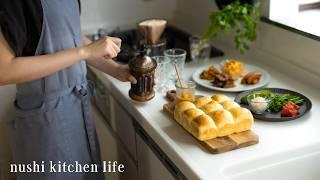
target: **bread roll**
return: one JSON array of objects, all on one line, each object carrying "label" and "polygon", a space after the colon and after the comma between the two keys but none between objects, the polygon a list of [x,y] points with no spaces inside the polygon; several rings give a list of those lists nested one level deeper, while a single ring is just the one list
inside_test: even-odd
[{"label": "bread roll", "polygon": [[233,101],[225,101],[220,104],[222,105],[224,109],[229,110],[233,108],[239,107],[241,106],[237,103]]},{"label": "bread roll", "polygon": [[212,95],[211,99],[217,101],[219,103],[221,103],[225,101],[231,101],[231,99],[230,98],[226,96],[221,94],[218,94],[213,96]]},{"label": "bread roll", "polygon": [[245,108],[238,107],[230,109],[230,113],[231,113],[234,119],[235,123],[235,132],[242,132],[251,129],[252,125],[253,127],[254,119],[252,113],[247,109]]},{"label": "bread roll", "polygon": [[202,96],[204,97],[201,97],[195,100],[194,104],[195,104],[197,108],[200,108],[205,105],[212,101],[210,97],[206,96]]},{"label": "bread roll", "polygon": [[192,103],[188,101],[183,101],[175,105],[174,113],[174,117],[176,121],[181,124],[180,119],[181,121],[181,114],[185,111],[189,109],[192,109],[197,107]]},{"label": "bread roll", "polygon": [[218,136],[218,130],[213,120],[208,115],[204,114],[202,115],[201,115],[192,120],[190,125],[191,127],[189,132],[195,136],[197,138],[202,141],[203,141],[215,138]]},{"label": "bread roll", "polygon": [[181,117],[183,122],[182,124],[186,129],[190,128],[191,121],[201,115],[206,114],[203,111],[197,108],[192,108],[194,109],[189,109],[183,112]]},{"label": "bread roll", "polygon": [[195,137],[202,141],[208,140],[213,138],[227,136],[231,134],[245,131],[250,129],[253,125],[253,117],[250,111],[244,108],[241,108],[237,103],[230,100],[231,99],[224,95],[216,95],[211,98],[206,96],[198,99],[193,103],[188,101],[184,101],[176,104],[174,111],[174,117],[176,121]]},{"label": "bread roll", "polygon": [[223,108],[223,106],[217,102],[213,100],[214,101],[212,101],[209,103],[205,105],[201,108],[206,114],[208,114],[214,111],[218,110],[222,110]]},{"label": "bread roll", "polygon": [[232,114],[229,111],[225,110],[218,110],[209,114],[209,115],[214,121],[218,129],[218,136],[221,137],[226,136],[230,134],[234,133],[235,129],[235,122],[234,122]]}]

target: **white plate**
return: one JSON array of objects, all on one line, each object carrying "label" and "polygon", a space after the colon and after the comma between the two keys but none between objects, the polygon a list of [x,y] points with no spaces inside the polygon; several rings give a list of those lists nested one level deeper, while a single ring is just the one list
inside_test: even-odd
[{"label": "white plate", "polygon": [[[240,79],[234,82],[236,86],[232,88],[222,88],[214,86],[210,81],[202,79],[200,79],[200,75],[203,71],[208,69],[210,67],[207,67],[199,69],[194,73],[192,77],[195,82],[201,86],[205,87],[212,90],[227,92],[240,92],[254,89],[263,87],[267,85],[269,83],[270,79],[270,74],[265,70],[259,67],[253,65],[247,64],[245,64],[245,68],[247,72],[258,71],[262,73],[263,74],[259,82],[260,83],[258,83],[254,85],[245,85],[241,84],[241,79]],[[220,65],[218,64],[214,64],[215,67],[220,67]]]}]

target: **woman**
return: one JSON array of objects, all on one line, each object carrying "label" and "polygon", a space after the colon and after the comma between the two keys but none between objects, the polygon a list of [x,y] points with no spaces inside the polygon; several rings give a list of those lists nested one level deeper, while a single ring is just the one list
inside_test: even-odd
[{"label": "woman", "polygon": [[28,1],[14,0],[0,0],[0,25],[2,32],[0,32],[0,85],[17,84],[17,92],[14,117],[11,125],[12,129],[13,151],[16,164],[30,164],[34,161],[40,164],[44,161],[45,167],[45,173],[17,173],[18,180],[80,180],[103,179],[103,173],[89,173],[53,172],[49,164],[65,163],[74,165],[76,160],[79,164],[100,164],[99,154],[94,125],[89,105],[86,75],[86,63],[122,81],[130,81],[136,83],[135,78],[129,74],[128,67],[124,65],[119,65],[112,60],[120,52],[121,40],[113,37],[105,37],[93,43],[81,34],[80,25],[80,2],[76,0],[32,0]]}]

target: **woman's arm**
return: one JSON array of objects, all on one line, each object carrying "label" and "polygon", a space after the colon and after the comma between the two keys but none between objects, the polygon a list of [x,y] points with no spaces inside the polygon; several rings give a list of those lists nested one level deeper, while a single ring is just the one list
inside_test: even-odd
[{"label": "woman's arm", "polygon": [[[136,79],[129,73],[129,70],[128,65],[121,65],[115,62],[112,58],[105,57],[101,57],[93,60],[88,60],[87,62],[89,65],[94,67],[101,71],[106,73],[112,76],[121,81],[129,81],[134,84],[136,83]],[[82,40],[84,45],[88,45],[92,43],[92,41],[85,36],[82,36]]]},{"label": "woman's arm", "polygon": [[99,40],[87,46],[80,48],[76,48],[63,51],[53,54],[39,56],[23,57],[16,57],[14,53],[8,44],[4,37],[0,31],[0,85],[12,84],[26,82],[41,78],[66,68],[70,66],[75,63],[84,59],[97,59],[102,57],[106,57],[111,58],[116,57],[120,50],[121,39],[116,38],[106,37]]}]

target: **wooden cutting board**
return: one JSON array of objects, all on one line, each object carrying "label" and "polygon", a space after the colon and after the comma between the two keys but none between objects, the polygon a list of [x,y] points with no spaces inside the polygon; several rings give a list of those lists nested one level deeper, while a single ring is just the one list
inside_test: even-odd
[{"label": "wooden cutting board", "polygon": [[[239,133],[235,133],[224,137],[219,137],[212,139],[204,141],[201,141],[197,139],[208,151],[214,154],[217,154],[229,151],[236,149],[245,147],[253,145],[258,143],[259,139],[258,135],[251,130],[250,130]],[[174,92],[170,91],[167,93],[167,97],[169,101],[169,102],[163,106],[163,110],[174,120],[174,114],[173,116],[174,108],[174,103],[173,103],[175,96]],[[190,135],[193,137],[191,134]]]}]

